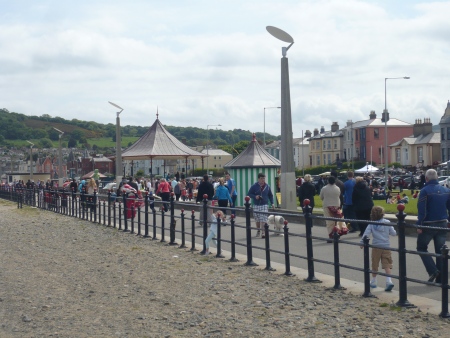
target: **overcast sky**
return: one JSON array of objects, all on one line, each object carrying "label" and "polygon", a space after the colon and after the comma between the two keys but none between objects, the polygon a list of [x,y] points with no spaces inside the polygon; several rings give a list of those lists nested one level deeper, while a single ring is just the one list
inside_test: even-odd
[{"label": "overcast sky", "polygon": [[[272,37],[265,29],[269,25],[279,27],[291,35],[295,42],[288,52],[290,75],[293,130],[295,137],[300,137],[303,130],[324,127],[329,130],[334,120],[342,127],[349,118],[355,121],[367,119],[373,109],[380,118],[384,105],[384,86],[386,77],[410,76],[411,80],[387,80],[387,105],[391,116],[412,123],[418,118],[430,117],[433,124],[438,124],[450,97],[450,1],[437,2],[410,0],[328,0],[268,1],[264,0],[180,1],[132,0],[125,1],[103,0],[14,0],[0,0],[0,108],[28,115],[47,114],[72,119],[91,120],[103,123],[115,123],[116,109],[108,101],[122,105],[121,124],[149,126],[154,122],[158,106],[160,119],[165,125],[206,127],[218,123],[222,129],[229,130],[236,128],[253,131],[263,131],[263,107],[280,106],[280,68],[281,48],[287,44]],[[266,110],[266,131],[277,135],[281,134],[279,109]]]}]

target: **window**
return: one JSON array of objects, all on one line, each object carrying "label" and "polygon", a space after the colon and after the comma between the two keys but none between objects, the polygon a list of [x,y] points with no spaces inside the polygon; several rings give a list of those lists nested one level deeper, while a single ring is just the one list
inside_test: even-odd
[{"label": "window", "polygon": [[326,162],[326,154],[323,154],[323,163],[325,166]]},{"label": "window", "polygon": [[363,144],[360,148],[360,159],[365,160],[366,158],[366,146],[364,145]]},{"label": "window", "polygon": [[329,149],[330,151],[331,147],[331,140],[328,140],[327,145],[327,149]]},{"label": "window", "polygon": [[221,158],[221,156],[219,156],[219,161]]},{"label": "window", "polygon": [[447,140],[450,140],[450,127],[447,127]]},{"label": "window", "polygon": [[323,140],[323,150],[327,149],[326,148],[326,142],[327,141]]},{"label": "window", "polygon": [[320,157],[321,156],[317,155],[316,160],[317,161],[316,165],[319,166],[320,164]]},{"label": "window", "polygon": [[316,144],[316,149],[319,150],[320,150],[320,141],[317,141]]},{"label": "window", "polygon": [[447,160],[450,159],[450,148],[448,148],[447,151]]},{"label": "window", "polygon": [[442,152],[442,162],[445,162],[446,161],[445,156],[445,150],[443,147]]},{"label": "window", "polygon": [[313,151],[315,148],[314,142],[311,142],[311,147]]},{"label": "window", "polygon": [[358,130],[355,130],[355,140],[358,141]]},{"label": "window", "polygon": [[400,148],[396,148],[395,150],[395,154],[396,162],[400,163],[401,161],[401,157]]},{"label": "window", "polygon": [[423,147],[418,147],[417,150],[417,156],[418,162],[422,162],[423,160]]},{"label": "window", "polygon": [[328,154],[328,164],[331,164],[331,154]]},{"label": "window", "polygon": [[405,156],[405,160],[406,162],[409,161],[408,153],[408,149],[404,149]]},{"label": "window", "polygon": [[349,130],[347,133],[347,140],[350,140],[350,136],[351,132]]},{"label": "window", "polygon": [[366,139],[366,130],[367,129],[363,128],[361,129],[360,130],[360,140],[362,141]]},{"label": "window", "polygon": [[379,139],[379,129],[378,128],[374,128],[374,137],[375,139]]},{"label": "window", "polygon": [[337,149],[337,140],[334,140],[334,149]]},{"label": "window", "polygon": [[443,128],[441,128],[441,140],[445,140],[445,129]]}]

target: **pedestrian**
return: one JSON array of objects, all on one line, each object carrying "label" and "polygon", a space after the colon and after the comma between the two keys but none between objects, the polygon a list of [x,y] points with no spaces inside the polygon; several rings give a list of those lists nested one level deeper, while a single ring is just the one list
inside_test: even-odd
[{"label": "pedestrian", "polygon": [[[321,189],[320,196],[323,206],[324,217],[337,218],[342,218],[342,214],[340,210],[340,196],[341,192],[339,188],[335,184],[335,177],[331,175],[328,179],[328,184]],[[344,222],[340,221],[330,220],[326,220],[326,225],[327,233],[330,239],[326,242],[331,243],[334,233],[334,228],[337,227],[340,235],[346,234],[348,230]]]},{"label": "pedestrian", "polygon": [[234,179],[232,177],[231,179],[230,173],[227,172],[225,176],[226,180],[226,185],[229,191],[232,201],[232,202],[230,205],[231,211],[231,215],[236,216],[236,211],[235,207],[236,207],[237,194],[236,183]]},{"label": "pedestrian", "polygon": [[[206,173],[203,177],[203,179],[199,185],[198,184],[198,189],[197,193],[196,202],[199,203],[203,201],[203,196],[207,194],[207,200],[208,200],[207,204],[209,207],[208,206],[208,211],[209,219],[213,213],[213,209],[211,207],[212,200],[214,195],[214,190],[213,186],[209,180],[209,177]],[[199,221],[200,224],[202,224],[202,221]]]},{"label": "pedestrian", "polygon": [[[356,183],[353,171],[347,171],[347,180],[344,184],[344,198],[343,213],[345,219],[356,219],[356,215],[353,203],[352,196],[354,187]],[[358,222],[350,222],[350,228],[349,232],[351,233],[359,231]]]},{"label": "pedestrian", "polygon": [[[392,225],[384,225],[376,223],[370,223],[366,228],[360,242],[362,245],[365,237],[370,238],[371,233],[373,237],[372,248],[372,279],[370,282],[370,288],[377,288],[377,273],[380,260],[382,267],[389,276],[393,267],[393,262],[391,253],[389,236],[396,236],[396,231]],[[381,223],[389,224],[390,220],[384,219],[385,212],[383,207],[378,206],[374,206],[371,211],[371,220]],[[391,291],[394,286],[390,277],[386,275],[386,284],[385,291]]]},{"label": "pedestrian", "polygon": [[[361,177],[356,177],[355,181],[356,181],[355,185],[353,189],[352,198],[352,204],[353,202],[356,218],[359,220],[363,220],[370,221],[371,210],[374,205],[372,198],[372,193],[365,180]],[[362,236],[366,228],[368,223],[358,222],[358,226],[360,231],[358,236]]]},{"label": "pedestrian", "polygon": [[344,203],[344,198],[345,188],[344,183],[340,180],[339,180],[337,176],[337,172],[333,170],[333,171],[329,174],[335,178],[335,183],[334,183],[340,190],[340,198],[339,196],[340,202],[340,207],[341,209]]},{"label": "pedestrian", "polygon": [[[450,189],[439,185],[437,172],[433,169],[428,169],[425,174],[425,178],[426,182],[418,197],[418,219],[417,224],[423,227],[441,228],[446,229],[449,218],[450,206]],[[442,248],[445,244],[447,232],[433,229],[417,229],[418,234],[417,243],[417,251],[428,253],[428,245],[432,239],[434,242],[435,253],[440,255]],[[441,279],[442,257],[438,256],[435,263],[432,257],[428,255],[422,255],[420,256],[429,276],[429,282],[441,283]]]},{"label": "pedestrian", "polygon": [[303,179],[302,185],[299,188],[299,193],[298,191],[300,204],[301,207],[305,207],[304,202],[305,199],[308,199],[310,202],[309,206],[311,207],[311,214],[313,211],[315,203],[314,202],[314,198],[316,191],[316,189],[314,185],[311,181],[312,181],[311,175],[310,174],[306,174]]},{"label": "pedestrian", "polygon": [[217,234],[217,219],[221,219],[225,216],[223,214],[219,209],[215,214],[211,214],[210,221],[211,222],[209,234],[205,240],[205,245],[206,249],[205,251],[205,255],[209,255],[210,253],[209,249],[211,240],[213,240],[215,245],[217,246],[217,242],[216,238]]},{"label": "pedestrian", "polygon": [[212,199],[217,199],[219,207],[221,207],[222,215],[223,215],[222,224],[225,225],[227,224],[226,218],[228,203],[232,204],[232,200],[228,189],[224,184],[224,179],[220,177],[219,181],[219,185],[215,190],[215,194]]},{"label": "pedestrian", "polygon": [[404,180],[401,176],[398,180],[398,186],[401,194],[403,192],[404,184]]},{"label": "pedestrian", "polygon": [[[257,230],[256,237],[260,237],[261,233],[260,230],[262,225],[266,226],[268,219],[268,204],[270,201],[272,208],[274,205],[273,194],[269,185],[265,182],[266,176],[262,173],[258,173],[258,181],[251,186],[249,190],[247,195],[252,198],[254,214],[256,225]],[[263,228],[263,233],[262,238],[265,238],[265,228]]]},{"label": "pedestrian", "polygon": [[175,180],[171,181],[173,182],[177,182],[176,183],[173,187],[173,191],[175,195],[176,199],[176,201],[179,201],[181,195],[181,191],[180,182],[178,182]]},{"label": "pedestrian", "polygon": [[162,208],[166,213],[168,210],[168,203],[170,200],[170,185],[166,180],[165,178],[161,178],[160,182],[158,186],[158,190],[156,192],[157,195],[160,196],[163,202],[162,207]]}]

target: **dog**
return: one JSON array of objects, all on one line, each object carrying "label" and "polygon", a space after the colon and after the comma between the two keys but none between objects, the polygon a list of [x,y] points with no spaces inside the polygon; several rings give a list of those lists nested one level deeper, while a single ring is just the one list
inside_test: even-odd
[{"label": "dog", "polygon": [[274,229],[278,231],[275,235],[280,236],[284,236],[283,232],[283,228],[285,219],[282,216],[270,215],[268,217],[268,225],[274,225]]}]

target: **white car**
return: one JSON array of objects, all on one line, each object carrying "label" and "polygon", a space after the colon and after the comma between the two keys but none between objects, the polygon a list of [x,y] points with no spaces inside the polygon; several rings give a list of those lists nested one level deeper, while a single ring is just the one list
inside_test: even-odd
[{"label": "white car", "polygon": [[106,190],[110,190],[115,191],[116,189],[116,184],[115,182],[111,182],[109,183],[108,183],[101,189]]}]

